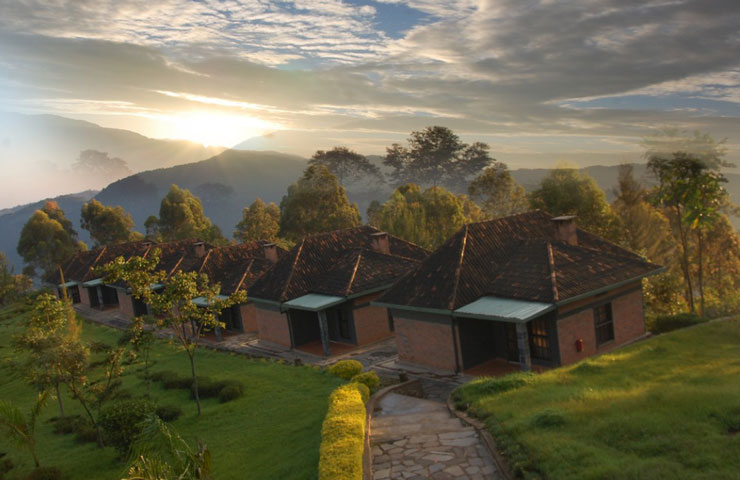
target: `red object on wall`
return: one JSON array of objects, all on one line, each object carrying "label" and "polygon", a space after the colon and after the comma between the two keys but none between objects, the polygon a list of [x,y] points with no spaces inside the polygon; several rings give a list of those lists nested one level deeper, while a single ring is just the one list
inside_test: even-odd
[{"label": "red object on wall", "polygon": [[584,343],[583,340],[584,339],[578,338],[575,343],[576,351],[578,352],[582,352],[584,347]]}]

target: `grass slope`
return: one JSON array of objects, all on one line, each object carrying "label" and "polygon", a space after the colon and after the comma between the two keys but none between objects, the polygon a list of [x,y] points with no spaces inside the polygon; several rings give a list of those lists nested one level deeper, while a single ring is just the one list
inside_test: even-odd
[{"label": "grass slope", "polygon": [[[213,455],[214,479],[314,479],[317,475],[321,425],[327,410],[328,394],[342,382],[336,378],[311,367],[297,367],[258,360],[202,349],[196,355],[198,374],[217,379],[240,379],[245,385],[245,396],[222,405],[217,399],[203,399],[203,417],[197,418],[195,404],[185,390],[165,390],[157,383],[152,383],[151,395],[160,405],[179,404],[184,414],[173,424],[178,433],[191,442],[198,437],[206,442]],[[93,444],[77,444],[72,435],[54,435],[48,419],[59,414],[56,401],[50,401],[39,423],[38,448],[42,465],[60,467],[70,479],[116,479],[124,472],[125,464],[112,448],[99,449]],[[25,314],[11,308],[0,309],[0,398],[12,401],[26,410],[35,394],[32,388],[26,385],[20,372],[13,366],[16,355],[10,345],[11,336],[20,331]],[[161,340],[152,350],[153,364],[152,371],[173,370],[184,376],[190,374],[187,359],[183,352]],[[2,434],[0,438],[0,452],[7,452],[17,466],[9,475],[10,479],[21,478],[33,468],[28,455],[15,449]],[[85,322],[83,326],[83,338],[115,345],[121,332]],[[138,364],[128,367],[123,378],[123,388],[136,395],[145,393],[145,384],[137,375],[139,368]],[[67,396],[64,400],[68,415],[82,413],[81,408]]]},{"label": "grass slope", "polygon": [[486,424],[521,476],[526,470],[550,479],[740,479],[740,367],[740,318],[665,334],[618,351],[539,375],[516,375],[497,379],[480,379],[460,388],[454,395],[457,405],[486,420]]}]

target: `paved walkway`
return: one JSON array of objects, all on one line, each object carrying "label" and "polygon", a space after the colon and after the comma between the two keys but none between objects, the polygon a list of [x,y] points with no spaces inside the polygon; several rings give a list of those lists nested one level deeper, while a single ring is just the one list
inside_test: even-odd
[{"label": "paved walkway", "polygon": [[388,479],[467,479],[472,480],[501,479],[490,453],[482,443],[475,429],[464,424],[449,412],[445,403],[390,393],[381,399],[372,416],[370,436],[373,459],[373,478],[381,480]]}]

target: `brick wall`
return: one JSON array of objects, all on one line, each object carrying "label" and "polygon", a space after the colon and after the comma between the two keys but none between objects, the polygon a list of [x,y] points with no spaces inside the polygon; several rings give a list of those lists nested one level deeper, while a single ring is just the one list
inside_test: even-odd
[{"label": "brick wall", "polygon": [[256,307],[254,303],[250,302],[246,304],[241,304],[239,307],[240,315],[244,332],[256,332],[258,329],[256,314]]},{"label": "brick wall", "polygon": [[130,318],[134,318],[133,298],[129,295],[122,289],[116,289],[119,305],[119,311],[125,315]]},{"label": "brick wall", "polygon": [[[614,341],[609,342],[597,348],[593,313],[593,309],[588,304],[582,310],[559,319],[557,324],[561,363],[563,365],[571,364],[594,354],[608,351],[633,340],[644,334],[645,330],[642,296],[642,292],[639,288],[611,300],[613,325],[614,329]],[[580,338],[584,344],[582,353],[576,351],[575,342]],[[592,304],[602,303],[595,299],[591,299]]]},{"label": "brick wall", "polygon": [[281,313],[277,310],[273,310],[256,306],[255,311],[256,322],[257,326],[259,339],[288,347],[291,347],[291,343],[290,334],[287,316],[285,313]]},{"label": "brick wall", "polygon": [[456,367],[454,346],[451,325],[444,323],[429,322],[404,318],[400,312],[396,312],[394,316],[396,336],[400,361],[448,371],[455,371]]},{"label": "brick wall", "polygon": [[392,336],[393,332],[390,331],[388,313],[387,309],[383,307],[371,306],[364,306],[353,311],[354,324],[358,346],[378,341],[385,338]]},{"label": "brick wall", "polygon": [[79,287],[80,297],[80,303],[88,307],[91,307],[90,297],[89,296],[89,289],[81,286]]}]

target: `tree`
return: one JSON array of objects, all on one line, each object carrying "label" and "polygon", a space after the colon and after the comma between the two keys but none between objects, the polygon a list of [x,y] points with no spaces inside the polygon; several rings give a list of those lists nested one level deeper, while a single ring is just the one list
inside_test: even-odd
[{"label": "tree", "polygon": [[430,249],[435,249],[466,223],[481,220],[482,214],[479,207],[467,197],[463,195],[456,195],[440,187],[431,187],[422,192],[420,186],[415,184],[408,184],[397,188],[386,202],[381,205],[376,203],[371,205],[368,214],[371,224],[387,232]]},{"label": "tree", "polygon": [[645,151],[644,155],[645,159],[656,158],[670,158],[675,152],[682,152],[700,161],[709,169],[718,170],[722,167],[732,167],[736,166],[724,158],[727,152],[727,139],[717,140],[707,133],[696,131],[690,132],[674,128],[666,128],[653,135],[647,136],[642,139],[641,145]]},{"label": "tree", "polygon": [[[120,256],[99,270],[109,282],[123,281],[128,285],[134,298],[139,299],[150,305],[154,316],[158,318],[156,327],[169,329],[187,356],[190,364],[193,394],[196,401],[199,417],[202,409],[199,395],[195,359],[200,340],[204,332],[225,326],[218,318],[221,311],[234,305],[246,302],[246,293],[241,290],[224,299],[220,294],[220,284],[211,284],[206,274],[180,271],[168,276],[166,272],[157,269],[160,251],[156,249],[147,258],[133,257],[127,261]],[[160,283],[164,287],[155,293],[150,286]],[[200,307],[193,302],[197,297],[199,301]]]},{"label": "tree", "polygon": [[572,168],[557,168],[552,170],[542,181],[539,188],[530,194],[530,207],[537,209],[541,209],[555,216],[570,215],[576,215],[579,226],[589,231],[615,241],[619,240],[620,227],[618,218],[612,212],[603,191],[590,176],[583,174]]},{"label": "tree", "polygon": [[[668,157],[651,156],[648,162],[648,167],[659,182],[654,194],[654,201],[666,209],[679,238],[681,249],[681,264],[686,285],[686,294],[691,313],[695,312],[694,287],[691,269],[694,260],[698,268],[697,276],[701,310],[703,314],[705,301],[704,297],[703,258],[705,247],[705,236],[721,215],[721,209],[729,203],[727,193],[722,186],[727,180],[720,172],[711,169],[705,160],[684,152],[677,152]],[[696,236],[697,246],[697,257],[693,259],[691,253],[690,237],[692,233]]]},{"label": "tree", "polygon": [[245,207],[242,213],[242,219],[236,226],[234,234],[234,238],[243,243],[260,240],[265,240],[273,243],[277,238],[280,226],[280,209],[274,202],[267,205],[258,197],[249,207]]},{"label": "tree", "polygon": [[357,226],[361,223],[361,217],[357,205],[349,202],[345,190],[325,165],[311,165],[305,171],[302,177],[295,183],[289,186],[287,194],[280,203],[280,236],[291,241],[297,241],[308,235]]},{"label": "tree", "polygon": [[131,216],[120,206],[111,207],[102,205],[98,200],[93,199],[83,205],[81,211],[81,225],[83,229],[88,230],[96,246],[109,245],[128,242],[143,238],[141,234],[133,230],[135,225]]},{"label": "tree", "polygon": [[41,210],[36,210],[22,229],[17,248],[18,253],[22,256],[27,266],[24,272],[32,276],[36,274],[37,269],[42,270],[44,277],[50,273],[77,252],[86,248],[84,243],[77,241],[77,234],[72,225],[56,202],[48,201]]},{"label": "tree", "polygon": [[449,128],[438,126],[430,126],[421,131],[413,131],[408,140],[408,148],[396,143],[388,148],[383,163],[393,169],[390,178],[395,185],[414,182],[419,184],[436,186],[442,184],[457,188],[464,188],[469,177],[478,173],[494,161],[490,156],[488,144],[477,142],[470,145],[463,143]]},{"label": "tree", "polygon": [[126,162],[120,158],[114,157],[110,157],[108,153],[90,149],[81,151],[76,161],[72,166],[79,175],[91,175],[102,180],[111,181],[116,180],[131,175],[132,171],[128,167]]},{"label": "tree", "polygon": [[470,197],[480,205],[487,218],[492,219],[528,211],[529,205],[524,188],[515,181],[505,164],[496,162],[495,164],[486,168],[469,184],[468,191]]},{"label": "tree", "polygon": [[19,447],[27,449],[33,460],[35,467],[39,467],[40,465],[36,451],[36,437],[35,433],[37,420],[48,400],[49,394],[48,390],[38,393],[37,398],[27,417],[23,413],[19,408],[7,401],[0,400],[0,426],[4,426],[8,434],[8,438],[15,440]]},{"label": "tree", "polygon": [[171,241],[195,238],[219,244],[227,243],[218,227],[212,224],[209,218],[204,214],[202,204],[199,198],[193,195],[189,190],[181,188],[173,184],[169,191],[160,204],[159,218],[150,216],[145,223],[148,237],[153,234],[158,238],[164,241]]},{"label": "tree", "polygon": [[9,265],[3,252],[0,252],[0,306],[8,304],[20,298],[30,291],[33,286],[31,278],[23,274],[15,274],[13,268]]},{"label": "tree", "polygon": [[212,466],[212,457],[206,444],[200,441],[197,442],[197,448],[193,448],[174,430],[156,416],[152,415],[143,422],[142,431],[137,438],[132,450],[132,461],[128,470],[128,477],[123,480],[159,480],[163,479],[204,480],[210,477]]},{"label": "tree", "polygon": [[379,168],[368,160],[365,156],[343,147],[336,147],[328,151],[318,150],[309,161],[309,165],[325,165],[337,178],[340,184],[346,186],[345,181],[349,183],[354,183],[363,180],[369,180],[373,183],[383,180],[383,178]]}]

